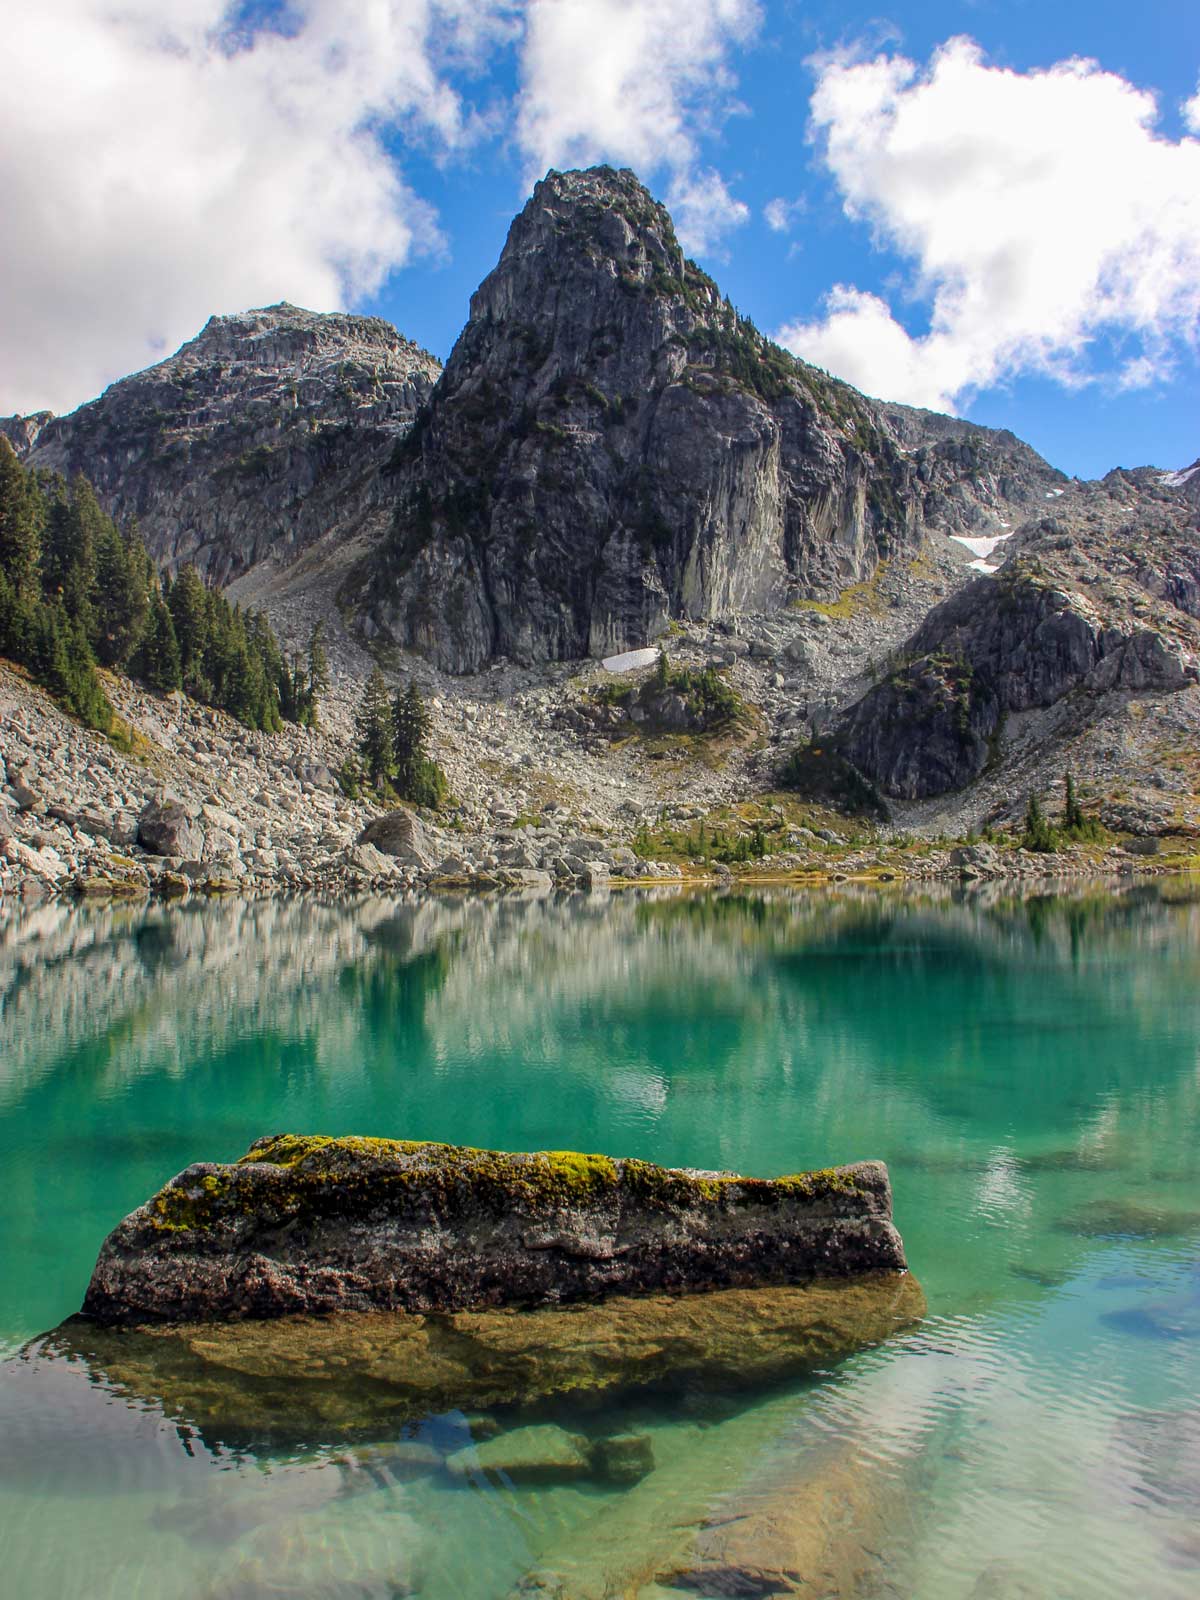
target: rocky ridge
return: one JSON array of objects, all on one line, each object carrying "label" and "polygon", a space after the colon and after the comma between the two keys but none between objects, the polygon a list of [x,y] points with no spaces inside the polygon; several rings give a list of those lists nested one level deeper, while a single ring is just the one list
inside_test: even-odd
[{"label": "rocky ridge", "polygon": [[[235,724],[115,681],[110,689],[136,743],[125,753],[80,733],[17,673],[2,672],[1,885],[32,892],[110,877],[114,844],[132,884],[326,887],[602,883],[606,874],[678,875],[687,862],[630,859],[636,831],[775,796],[789,751],[836,742],[887,798],[892,830],[963,837],[987,821],[1019,819],[1028,792],[1053,793],[1069,763],[1091,808],[1119,835],[1186,834],[1200,822],[1192,625],[1198,471],[1133,470],[1091,486],[1068,481],[1012,434],[860,396],[766,342],[678,250],[667,215],[628,172],[551,173],[519,218],[445,371],[374,319],[319,315],[283,306],[214,321],[180,353],[67,418],[0,419],[29,460],[95,472],[110,509],[140,509],[163,560],[198,558],[240,604],[266,609],[285,647],[302,649],[315,622],[325,625],[334,676],[320,732],[248,740]],[[393,683],[415,677],[434,710],[434,746],[457,801],[417,851],[392,856],[361,836],[372,815],[331,783],[350,747],[361,684],[377,661]],[[597,701],[620,685],[587,655],[658,636],[681,669],[714,669],[747,709],[737,737],[713,739],[691,725],[634,727]],[[831,870],[831,827],[845,847],[835,865],[847,873],[900,864],[836,818],[788,814],[793,826],[758,870]],[[206,835],[206,850],[147,851],[139,841],[141,814],[159,791],[177,798]],[[952,868],[948,850],[903,861],[902,876]],[[985,871],[1034,871],[1012,851]],[[205,822],[205,805],[238,824]]]},{"label": "rocky ridge", "polygon": [[345,528],[363,516],[370,504],[372,475],[405,433],[441,370],[438,362],[379,318],[311,312],[284,303],[242,314],[213,317],[198,335],[167,360],[118,382],[68,416],[0,419],[0,426],[29,465],[68,475],[84,472],[107,511],[123,525],[136,519],[152,556],[172,570],[192,561],[210,581],[223,585],[262,561],[288,562],[335,525]]},{"label": "rocky ridge", "polygon": [[[1014,754],[1036,743],[1049,748],[1053,759],[1093,774],[1099,763],[1089,747],[1105,737],[1100,728],[1132,703],[1151,713],[1158,737],[1168,745],[1172,728],[1185,738],[1200,705],[1200,538],[1193,511],[1171,487],[1117,470],[1099,484],[1077,486],[1047,515],[1028,522],[1013,538],[1014,549],[994,577],[980,577],[936,607],[886,666],[882,680],[843,715],[832,738],[838,749],[889,796],[911,801],[965,789],[991,767],[1008,774]],[[1161,789],[1192,799],[1182,772],[1176,782],[1160,778]]]}]

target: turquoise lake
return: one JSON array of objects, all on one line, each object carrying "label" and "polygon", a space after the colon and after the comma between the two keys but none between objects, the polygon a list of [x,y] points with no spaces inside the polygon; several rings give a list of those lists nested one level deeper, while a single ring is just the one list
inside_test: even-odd
[{"label": "turquoise lake", "polygon": [[[40,1600],[254,1600],[277,1595],[339,1600],[680,1597],[656,1569],[651,1549],[666,1529],[738,1510],[741,1487],[770,1481],[823,1518],[812,1570],[794,1576],[802,1596],[995,1600],[1192,1599],[1200,1592],[1200,885],[1183,880],[1030,896],[766,891],[756,895],[567,897],[532,901],[268,902],[145,908],[0,910],[0,1592]],[[442,1414],[351,1441],[310,1431],[214,1439],[178,1405],[39,1339],[78,1309],[99,1245],[115,1222],[191,1161],[236,1159],[263,1133],[370,1133],[513,1149],[572,1148],[765,1175],[873,1157],[890,1164],[897,1222],[930,1310],[922,1325],[821,1372],[762,1392],[633,1397],[549,1419],[591,1437],[634,1430],[652,1440],[656,1468],[635,1487],[456,1480],[438,1464],[488,1431],[526,1420]]]}]

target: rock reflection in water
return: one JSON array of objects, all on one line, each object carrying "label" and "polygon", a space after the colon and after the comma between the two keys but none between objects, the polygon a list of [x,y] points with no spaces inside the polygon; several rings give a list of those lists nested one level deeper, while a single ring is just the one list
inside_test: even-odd
[{"label": "rock reflection in water", "polygon": [[921,1288],[910,1274],[881,1274],[857,1280],[685,1296],[616,1297],[597,1304],[432,1316],[388,1313],[108,1330],[76,1317],[26,1349],[27,1358],[80,1362],[108,1392],[151,1403],[195,1432],[211,1448],[271,1448],[317,1436],[327,1440],[381,1437],[430,1414],[452,1410],[532,1409],[558,1401],[585,1408],[639,1391],[725,1391],[762,1387],[828,1364],[916,1323],[925,1312]]}]

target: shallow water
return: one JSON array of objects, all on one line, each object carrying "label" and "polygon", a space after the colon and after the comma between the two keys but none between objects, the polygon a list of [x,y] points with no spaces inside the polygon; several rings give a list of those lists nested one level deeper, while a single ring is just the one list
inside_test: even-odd
[{"label": "shallow water", "polygon": [[[988,1600],[1196,1594],[1200,1578],[1200,902],[1182,884],[1019,900],[802,894],[320,906],[313,902],[75,911],[52,907],[0,919],[0,1385],[0,1587],[25,1595],[243,1600],[268,1595],[489,1600],[521,1585],[568,1596],[714,1594],[791,1569],[802,1593]],[[537,1414],[591,1440],[630,1430],[653,1440],[655,1471],[625,1490],[593,1480],[524,1486],[443,1468],[448,1455],[528,1417],[444,1415],[354,1435],[248,1425],[241,1436],[212,1437],[166,1392],[27,1342],[76,1310],[100,1241],[118,1218],[191,1160],[235,1158],[263,1132],[368,1132],[511,1148],[574,1147],[764,1175],[871,1156],[890,1162],[898,1222],[931,1311],[922,1327],[819,1373],[761,1393],[634,1395]]]}]

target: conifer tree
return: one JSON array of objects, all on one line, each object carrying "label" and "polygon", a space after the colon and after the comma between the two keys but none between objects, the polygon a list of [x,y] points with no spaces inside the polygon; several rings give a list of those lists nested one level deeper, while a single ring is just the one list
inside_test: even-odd
[{"label": "conifer tree", "polygon": [[68,491],[60,478],[55,485],[47,516],[42,551],[42,580],[45,597],[49,603],[61,598],[67,617],[79,622],[90,637],[94,627],[93,597],[96,581],[96,540],[104,520],[89,484],[81,475],[77,475]]},{"label": "conifer tree", "polygon": [[393,751],[398,787],[402,795],[411,797],[423,762],[427,760],[428,742],[432,724],[430,716],[415,682],[410,682],[406,691],[397,691],[392,707],[393,737]]},{"label": "conifer tree", "polygon": [[330,686],[330,675],[328,657],[324,647],[324,626],[319,620],[313,628],[308,647],[306,697],[302,716],[298,719],[315,729],[319,726],[319,703],[321,698],[327,694]]},{"label": "conifer tree", "polygon": [[1084,826],[1084,815],[1077,797],[1072,772],[1066,771],[1064,785],[1065,791],[1064,795],[1063,828],[1069,832],[1079,832]]},{"label": "conifer tree", "polygon": [[95,546],[95,588],[93,602],[95,629],[94,645],[97,658],[105,666],[123,670],[130,661],[145,629],[149,611],[150,563],[140,539],[136,534],[123,538],[111,521],[106,517],[98,528]]},{"label": "conifer tree", "polygon": [[392,710],[389,701],[386,683],[379,669],[375,668],[367,682],[356,718],[357,748],[364,763],[368,780],[377,789],[383,789],[392,777],[395,765]]},{"label": "conifer tree", "polygon": [[136,663],[137,673],[150,688],[164,693],[182,688],[180,653],[171,614],[165,602],[160,588],[156,586],[149,602],[149,618]]},{"label": "conifer tree", "polygon": [[34,601],[40,594],[39,564],[41,549],[41,527],[44,515],[44,506],[35,478],[23,469],[7,438],[0,434],[0,572],[6,577],[15,598]]},{"label": "conifer tree", "polygon": [[205,675],[206,657],[209,653],[209,608],[206,590],[195,566],[190,564],[184,567],[170,586],[167,600],[179,649],[183,687],[197,698],[204,700],[211,698],[212,687]]}]

